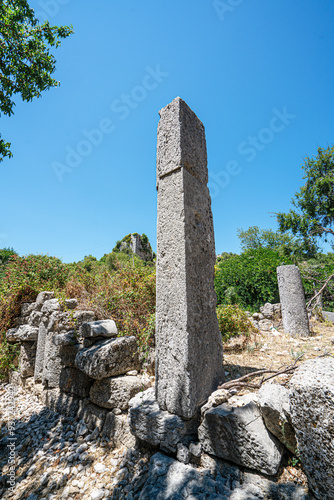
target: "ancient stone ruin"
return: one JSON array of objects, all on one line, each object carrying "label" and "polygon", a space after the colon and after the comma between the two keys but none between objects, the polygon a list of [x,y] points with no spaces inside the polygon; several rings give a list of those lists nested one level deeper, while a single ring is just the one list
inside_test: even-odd
[{"label": "ancient stone ruin", "polygon": [[301,336],[305,337],[310,335],[308,315],[306,310],[305,297],[299,268],[293,265],[286,265],[277,267],[277,273],[283,325],[284,331],[293,337],[297,337]]},{"label": "ancient stone ruin", "polygon": [[[97,320],[94,311],[81,310],[76,299],[59,301],[51,291],[40,292],[35,302],[22,304],[21,313],[6,335],[8,342],[20,344],[19,369],[8,376],[10,384],[1,386],[8,398],[15,387],[25,387],[30,402],[15,421],[20,471],[14,496],[5,491],[8,469],[8,433],[5,425],[0,426],[0,464],[4,471],[0,477],[0,498],[61,498],[151,500],[158,498],[170,499],[271,500],[334,500],[334,429],[334,357],[318,357],[301,364],[289,381],[283,385],[269,381],[257,391],[215,390],[223,378],[222,345],[215,312],[216,301],[213,286],[213,269],[215,257],[213,228],[207,180],[206,151],[203,125],[183,101],[178,98],[161,111],[158,135],[157,181],[158,193],[157,327],[156,336],[156,378],[154,378],[154,351],[147,361],[140,356],[135,336],[118,336],[117,326],[112,319]],[[284,328],[293,335],[306,335],[305,302],[298,268],[283,265],[278,272]],[[309,495],[301,485],[291,480],[284,483],[276,480],[284,459],[297,450],[311,490]],[[267,304],[252,316],[252,322],[269,335],[275,322],[280,320],[280,304]],[[125,450],[119,461],[111,457],[116,449]],[[29,410],[36,395],[39,399],[38,410]],[[99,448],[101,463],[91,464]],[[0,399],[0,417],[5,407]]]},{"label": "ancient stone ruin", "polygon": [[221,336],[216,315],[216,298],[214,288],[215,247],[210,194],[207,186],[208,176],[206,144],[204,126],[183,100],[178,97],[160,111],[157,145],[157,180],[158,202],[157,247],[156,364],[156,396],[160,408],[188,419],[194,416],[198,408],[224,378]]}]

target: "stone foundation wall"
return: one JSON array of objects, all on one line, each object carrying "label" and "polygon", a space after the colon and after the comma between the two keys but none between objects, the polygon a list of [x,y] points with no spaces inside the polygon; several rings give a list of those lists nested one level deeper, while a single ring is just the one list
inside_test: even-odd
[{"label": "stone foundation wall", "polygon": [[37,394],[44,404],[53,410],[69,417],[79,417],[92,430],[98,428],[100,433],[115,442],[115,446],[135,441],[128,428],[127,412],[130,399],[153,384],[154,361],[147,363],[143,371],[135,337],[118,337],[117,327],[112,319],[97,321],[94,311],[80,310],[75,299],[66,300],[62,305],[52,292],[41,292],[34,303],[22,303],[21,316],[16,319],[16,327],[9,330],[6,335],[8,342],[20,344],[20,353],[17,362],[18,370],[10,374],[10,382],[23,386]]}]

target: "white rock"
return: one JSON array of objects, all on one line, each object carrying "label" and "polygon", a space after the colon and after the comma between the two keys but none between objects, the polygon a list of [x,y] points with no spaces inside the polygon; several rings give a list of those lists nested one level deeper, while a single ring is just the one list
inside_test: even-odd
[{"label": "white rock", "polygon": [[91,496],[91,500],[100,500],[104,498],[104,490],[100,489],[96,490],[93,490],[90,495]]},{"label": "white rock", "polygon": [[96,463],[95,465],[94,463],[94,468],[95,472],[100,473],[98,474],[105,472],[107,470],[105,466],[101,463]]}]

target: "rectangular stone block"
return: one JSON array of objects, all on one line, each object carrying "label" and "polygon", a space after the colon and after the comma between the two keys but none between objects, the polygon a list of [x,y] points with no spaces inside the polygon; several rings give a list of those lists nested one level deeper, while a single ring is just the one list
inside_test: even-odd
[{"label": "rectangular stone block", "polygon": [[210,194],[206,184],[208,176],[204,128],[196,116],[179,97],[162,110],[158,131],[158,148],[157,167],[158,189],[157,253],[156,360],[156,395],[160,408],[185,418],[191,418],[199,407],[217,387],[224,377],[223,365],[222,342],[216,315],[216,298],[214,287],[215,246]]},{"label": "rectangular stone block", "polygon": [[207,156],[204,126],[195,114],[181,98],[177,97],[169,104],[159,112],[161,118],[158,128],[157,153],[157,181],[159,184],[159,179],[182,167],[186,168],[191,174],[206,185],[208,181]]},{"label": "rectangular stone block", "polygon": [[160,447],[160,449],[169,453],[177,452],[177,445],[180,443],[187,443],[192,440],[196,440],[199,421],[199,414],[190,420],[186,420],[176,415],[160,409],[155,398],[154,389],[150,388],[142,393],[136,395],[129,403],[129,415],[130,429],[133,435],[142,441],[149,444],[154,447]]}]

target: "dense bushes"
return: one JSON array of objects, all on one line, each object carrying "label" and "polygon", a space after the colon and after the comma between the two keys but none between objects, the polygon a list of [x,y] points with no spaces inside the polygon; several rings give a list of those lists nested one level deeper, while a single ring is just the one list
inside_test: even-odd
[{"label": "dense bushes", "polygon": [[[231,304],[239,304],[242,308],[257,312],[260,307],[267,302],[275,303],[279,302],[279,298],[276,269],[280,265],[293,264],[290,258],[282,256],[281,252],[269,249],[259,248],[261,249],[248,250],[238,255],[234,255],[217,260],[215,280],[215,287],[217,295],[217,303],[226,305]],[[307,301],[312,298],[330,275],[334,274],[334,253],[328,254],[319,254],[314,258],[296,263],[300,269]],[[322,294],[323,309],[330,311],[334,311],[334,280],[332,280]]]},{"label": "dense bushes", "polygon": [[277,266],[292,263],[287,258],[283,260],[282,256],[276,251],[262,248],[254,250],[248,250],[239,255],[234,255],[226,259],[220,260],[216,266],[215,285],[218,304],[227,304],[231,303],[231,298],[232,290],[235,297],[235,302],[245,309],[258,310],[261,306],[267,302],[276,303],[279,299],[276,270]]},{"label": "dense bushes", "polygon": [[77,264],[65,264],[55,257],[39,255],[29,255],[25,257],[14,256],[7,264],[4,276],[0,280],[0,332],[3,339],[7,329],[14,326],[14,318],[20,315],[20,307],[23,302],[30,302],[35,300],[39,292],[46,290],[52,290],[61,301],[67,297],[78,299],[81,308],[90,309],[95,311],[99,319],[111,317],[115,319],[121,335],[135,335],[140,342],[151,342],[153,337],[146,332],[151,332],[152,316],[155,310],[155,267],[136,259],[130,262],[116,261],[114,270],[110,270],[104,261],[98,261],[90,256]]},{"label": "dense bushes", "polygon": [[245,312],[239,306],[235,305],[219,305],[217,308],[217,315],[219,327],[220,331],[222,335],[223,342],[226,342],[230,338],[234,336],[242,334],[247,335],[249,334],[249,332],[254,330],[254,327],[249,320]]}]

